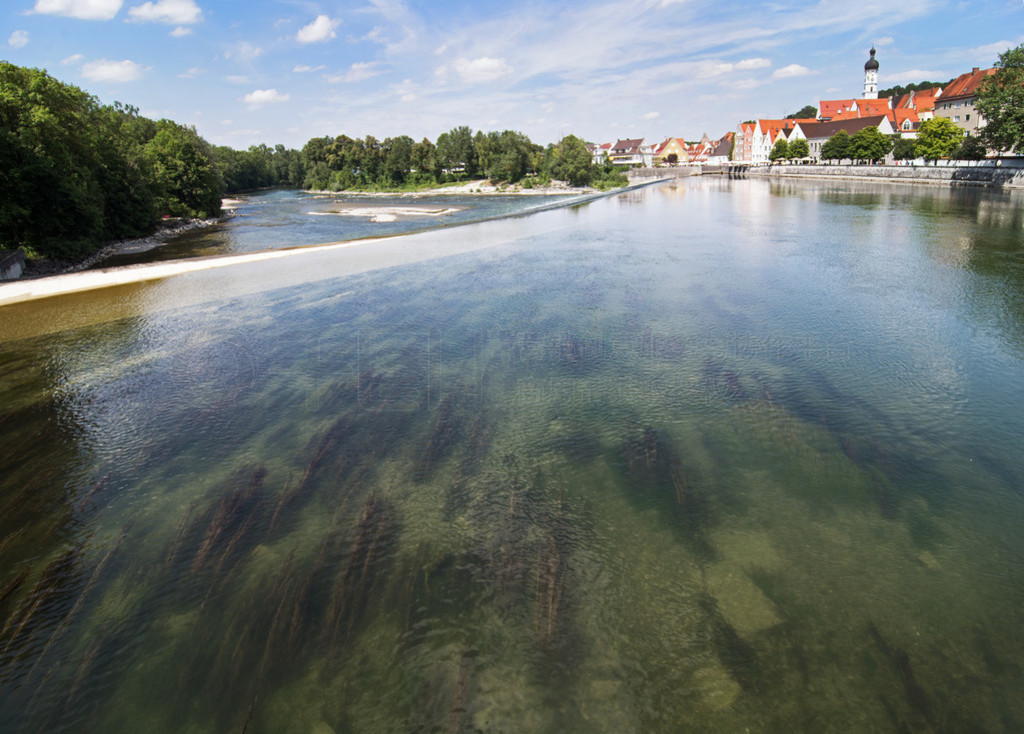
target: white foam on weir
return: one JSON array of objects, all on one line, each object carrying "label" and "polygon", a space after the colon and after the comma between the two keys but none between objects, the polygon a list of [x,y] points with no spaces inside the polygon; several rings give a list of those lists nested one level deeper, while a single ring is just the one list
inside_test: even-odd
[{"label": "white foam on weir", "polygon": [[[623,189],[578,197],[556,204],[545,205],[513,216],[502,216],[449,228],[435,229],[423,232],[280,249],[206,257],[77,272],[0,284],[0,307],[54,297],[148,282],[231,267],[297,258],[296,264],[308,260],[308,265],[270,273],[260,270],[261,283],[249,282],[244,291],[263,290],[403,264],[480,249],[567,226],[567,221],[555,226],[551,219],[537,220],[533,215],[546,210],[563,208],[567,205],[588,202],[649,186],[651,181]],[[321,261],[316,255],[330,256],[340,251],[350,251],[353,255],[343,260]],[[215,284],[207,283],[215,293],[222,290]],[[0,327],[0,341],[4,336],[5,329]]]},{"label": "white foam on weir", "polygon": [[307,254],[313,251],[321,252],[374,243],[382,240],[372,239],[252,253],[246,253],[175,261],[78,272],[0,284],[0,306],[47,297],[102,288],[161,279],[182,274],[231,266],[247,263],[273,260]]}]

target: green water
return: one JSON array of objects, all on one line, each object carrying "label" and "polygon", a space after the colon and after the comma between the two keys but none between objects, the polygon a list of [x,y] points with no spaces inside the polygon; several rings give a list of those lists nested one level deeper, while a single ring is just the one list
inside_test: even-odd
[{"label": "green water", "polygon": [[250,265],[0,309],[0,731],[189,732],[755,732],[1020,731],[1024,726],[1024,533],[1024,199],[1000,192],[708,179],[646,189],[576,207],[263,264]]}]

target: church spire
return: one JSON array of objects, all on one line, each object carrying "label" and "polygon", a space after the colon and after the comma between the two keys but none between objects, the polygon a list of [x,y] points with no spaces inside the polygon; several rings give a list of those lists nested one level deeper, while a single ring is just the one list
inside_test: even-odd
[{"label": "church spire", "polygon": [[879,62],[875,58],[876,50],[873,45],[870,51],[870,58],[864,65],[865,73],[863,99],[878,99],[878,93],[877,87]]}]

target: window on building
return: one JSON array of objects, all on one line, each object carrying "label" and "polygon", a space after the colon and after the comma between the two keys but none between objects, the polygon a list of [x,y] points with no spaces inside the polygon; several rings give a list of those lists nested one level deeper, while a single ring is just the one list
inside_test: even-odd
[{"label": "window on building", "polygon": [[965,121],[969,121],[970,119],[970,114],[966,114],[965,117]]},{"label": "window on building", "polygon": [[960,117],[961,116],[957,115],[953,117],[954,122],[960,122]]}]

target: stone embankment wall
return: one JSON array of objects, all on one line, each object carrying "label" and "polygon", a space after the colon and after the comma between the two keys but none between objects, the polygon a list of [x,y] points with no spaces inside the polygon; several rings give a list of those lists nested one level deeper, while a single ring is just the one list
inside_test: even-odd
[{"label": "stone embankment wall", "polygon": [[627,171],[627,177],[632,181],[654,178],[681,178],[700,174],[701,170],[699,166],[671,167],[660,167],[632,168]]},{"label": "stone embankment wall", "polygon": [[747,175],[754,176],[816,178],[834,178],[854,180],[882,180],[896,182],[957,186],[978,186],[1012,188],[1024,188],[1024,160],[1003,160],[998,162],[994,161],[964,162],[957,164],[950,163],[937,165],[781,165],[753,166],[748,169]]}]

